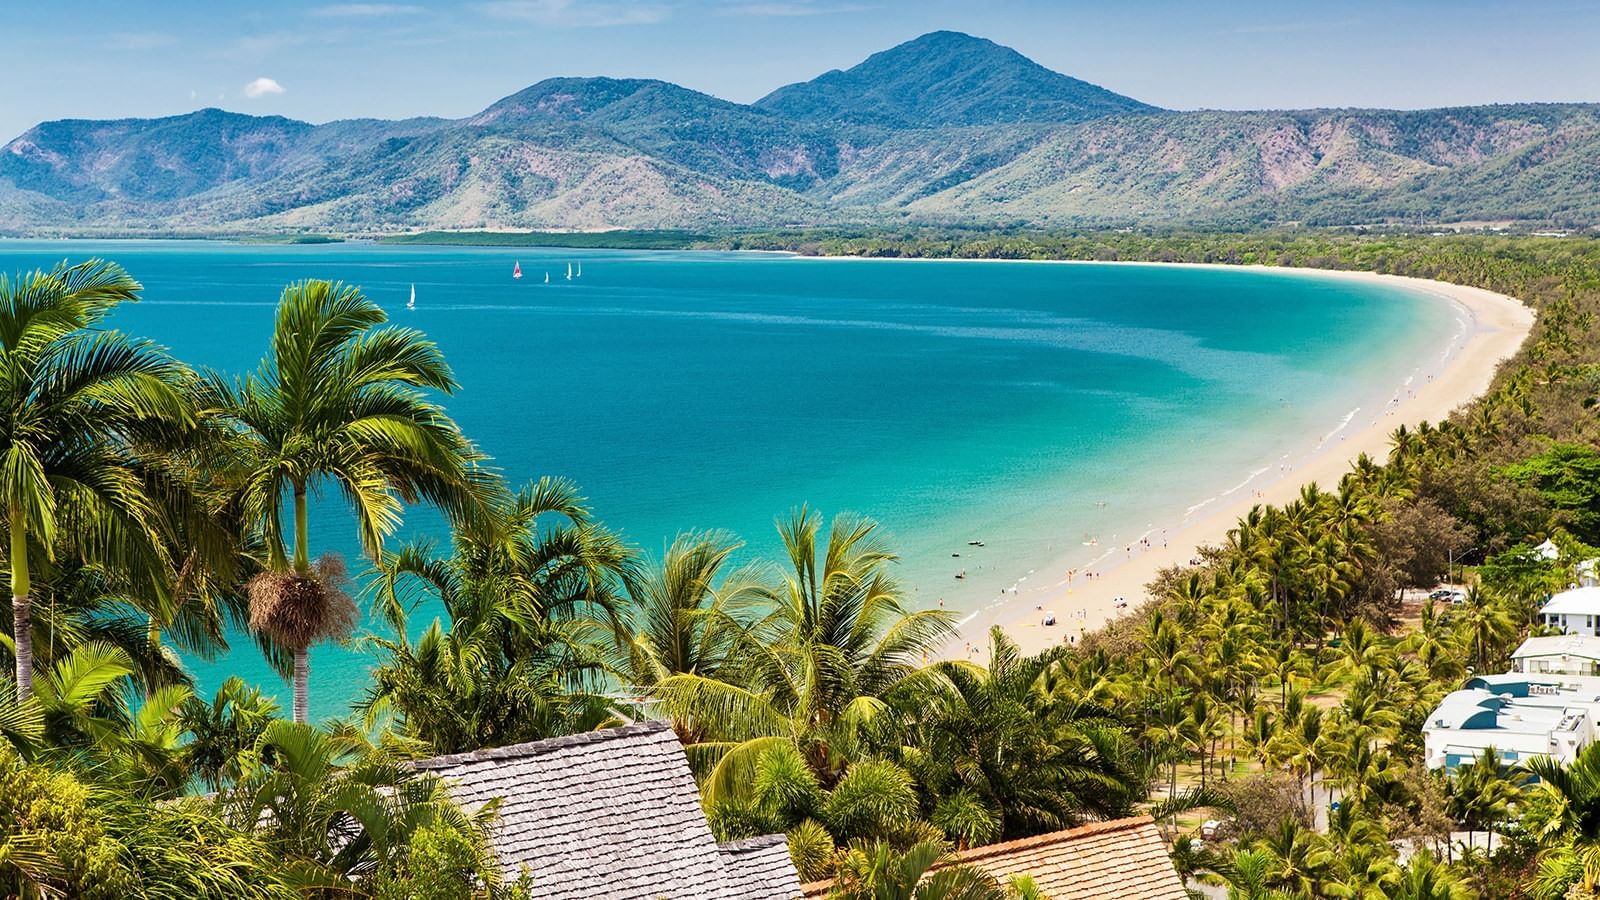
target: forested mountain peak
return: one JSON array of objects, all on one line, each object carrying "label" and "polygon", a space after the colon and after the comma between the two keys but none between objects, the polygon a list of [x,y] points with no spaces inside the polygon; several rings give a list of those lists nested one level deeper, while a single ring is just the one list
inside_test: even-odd
[{"label": "forested mountain peak", "polygon": [[873,55],[851,69],[831,71],[810,81],[783,87],[756,102],[759,107],[793,117],[906,128],[1034,122],[1073,122],[1116,113],[1151,111],[1153,107],[1089,83],[1045,68],[1014,50],[985,39],[953,31],[936,31]]}]

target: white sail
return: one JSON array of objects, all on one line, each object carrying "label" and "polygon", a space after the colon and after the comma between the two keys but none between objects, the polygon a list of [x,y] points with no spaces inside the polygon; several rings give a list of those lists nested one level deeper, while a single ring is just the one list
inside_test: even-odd
[{"label": "white sail", "polygon": [[407,309],[415,309],[416,301],[416,294],[415,285],[413,283],[410,289],[410,297],[406,306]]},{"label": "white sail", "polygon": [[577,264],[576,277],[581,278],[582,274],[582,267],[581,262]]},{"label": "white sail", "polygon": [[550,279],[548,271],[544,275],[544,283],[547,284],[549,283]]},{"label": "white sail", "polygon": [[568,280],[572,280],[573,276],[573,268],[570,262],[567,267],[566,278]]}]

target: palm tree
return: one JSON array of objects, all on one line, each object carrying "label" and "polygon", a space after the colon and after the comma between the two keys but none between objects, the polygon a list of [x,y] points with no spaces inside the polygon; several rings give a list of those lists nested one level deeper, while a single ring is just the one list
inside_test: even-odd
[{"label": "palm tree", "polygon": [[852,850],[844,859],[838,881],[828,896],[834,900],[1006,900],[1006,892],[994,878],[978,868],[959,865],[939,865],[950,862],[945,848],[936,842],[920,842],[901,853],[880,842]]},{"label": "palm tree", "polygon": [[1200,777],[1200,788],[1205,789],[1214,764],[1220,764],[1220,761],[1214,760],[1216,748],[1229,728],[1229,723],[1224,722],[1209,694],[1197,691],[1189,700],[1188,714],[1184,727],[1191,748],[1199,759]]},{"label": "palm tree", "polygon": [[1468,590],[1464,603],[1457,607],[1453,616],[1459,644],[1473,662],[1477,673],[1487,673],[1491,660],[1502,657],[1510,648],[1509,644],[1516,637],[1518,629],[1516,620],[1494,596],[1475,586]]},{"label": "palm tree", "polygon": [[1355,678],[1364,673],[1389,666],[1392,655],[1386,641],[1361,619],[1356,619],[1346,627],[1332,664],[1328,666],[1324,677],[1329,681]]},{"label": "palm tree", "polygon": [[274,700],[236,676],[224,680],[210,702],[192,696],[183,705],[180,712],[183,729],[191,739],[184,749],[185,762],[190,771],[212,790],[218,790],[240,775],[240,759],[255,746],[268,726],[279,714],[279,706]]},{"label": "palm tree", "polygon": [[1269,853],[1269,882],[1275,886],[1298,894],[1320,896],[1320,887],[1329,874],[1336,858],[1322,837],[1293,818],[1285,818],[1259,842],[1259,848]]},{"label": "palm tree", "polygon": [[1480,830],[1489,831],[1489,851],[1493,851],[1493,829],[1500,822],[1506,819],[1517,797],[1517,791],[1506,778],[1498,752],[1492,748],[1487,748],[1473,762],[1459,767],[1447,788],[1447,812],[1467,829],[1471,847],[1471,833]]},{"label": "palm tree", "polygon": [[1251,718],[1246,720],[1241,738],[1244,745],[1260,763],[1263,770],[1269,770],[1277,760],[1284,743],[1283,726],[1268,707],[1258,707]]},{"label": "palm tree", "polygon": [[460,835],[477,858],[476,875],[495,886],[500,868],[489,858],[487,830],[496,810],[493,802],[470,815],[453,804],[438,779],[419,773],[365,742],[363,737],[349,730],[326,732],[305,724],[276,720],[266,729],[251,756],[258,762],[244,773],[236,787],[216,798],[217,807],[235,827],[254,828],[304,884],[347,891],[350,882],[395,869],[415,835],[431,828]]},{"label": "palm tree", "polygon": [[1540,833],[1540,896],[1561,897],[1574,882],[1580,882],[1584,890],[1592,892],[1600,885],[1600,743],[1592,743],[1569,765],[1564,766],[1553,758],[1538,756],[1523,763],[1521,771],[1537,778],[1540,782],[1532,790],[1544,793],[1555,802],[1559,811],[1558,818]]},{"label": "palm tree", "polygon": [[168,685],[189,682],[178,658],[153,634],[162,622],[173,628],[179,647],[205,657],[222,642],[219,611],[205,602],[179,604],[182,588],[160,574],[160,564],[135,569],[89,563],[73,548],[62,543],[54,561],[41,560],[32,580],[31,615],[35,637],[45,637],[32,646],[34,672],[50,667],[77,648],[94,643],[111,644],[127,654],[133,665],[132,677],[139,691],[147,693]]},{"label": "palm tree", "polygon": [[1477,895],[1433,855],[1424,850],[1414,855],[1398,880],[1387,887],[1387,897],[1391,900],[1471,900]]},{"label": "palm tree", "polygon": [[1389,895],[1400,874],[1395,858],[1394,848],[1389,844],[1383,825],[1348,803],[1330,813],[1328,825],[1329,844],[1336,857],[1336,873],[1324,889],[1326,895],[1356,900],[1381,900]]},{"label": "palm tree", "polygon": [[1215,871],[1227,883],[1229,900],[1294,900],[1297,896],[1273,887],[1276,857],[1268,850],[1249,848],[1237,844],[1225,857],[1217,861]]},{"label": "palm tree", "polygon": [[1293,677],[1308,675],[1311,668],[1309,659],[1289,639],[1273,644],[1270,649],[1260,655],[1262,666],[1280,682],[1280,704],[1286,706],[1288,701],[1288,694]]},{"label": "palm tree", "polygon": [[1450,680],[1458,677],[1464,672],[1465,666],[1453,632],[1445,626],[1445,618],[1436,614],[1433,601],[1429,601],[1422,607],[1420,628],[1403,638],[1398,645],[1399,649],[1414,656],[1435,679]]},{"label": "palm tree", "polygon": [[1308,786],[1310,807],[1315,810],[1317,804],[1316,794],[1317,774],[1327,765],[1329,754],[1329,739],[1323,727],[1323,716],[1321,708],[1313,706],[1305,709],[1286,735],[1289,765],[1303,785]]},{"label": "palm tree", "polygon": [[113,562],[133,572],[150,573],[167,569],[162,554],[163,510],[140,476],[139,444],[172,444],[194,421],[189,371],[153,344],[99,326],[118,303],[135,299],[141,286],[113,263],[95,260],[0,280],[0,448],[5,462],[0,480],[0,503],[4,504],[9,537],[13,649],[18,699],[26,700],[33,690],[32,576],[36,565],[50,562],[61,544],[71,545],[89,560]]},{"label": "palm tree", "polygon": [[733,570],[731,560],[742,544],[721,532],[680,534],[659,561],[649,560],[625,574],[632,630],[624,649],[624,672],[633,686],[647,688],[674,674],[691,673],[714,677],[737,668],[754,608],[772,595],[762,567],[750,564]]},{"label": "palm tree", "polygon": [[[445,754],[544,738],[599,727],[614,720],[613,702],[600,693],[613,671],[607,662],[623,630],[615,592],[629,555],[616,536],[594,523],[572,483],[546,478],[491,500],[472,527],[456,529],[448,555],[436,555],[432,541],[415,541],[386,556],[377,586],[380,607],[395,625],[396,638],[371,637],[367,641],[385,655],[360,706],[372,726],[385,714],[399,714],[401,730]],[[448,629],[437,619],[414,641],[404,627],[411,609],[425,600],[439,603],[450,621]]]},{"label": "palm tree", "polygon": [[697,673],[677,673],[660,680],[653,691],[689,746],[690,757],[707,775],[703,787],[709,802],[746,784],[750,768],[763,749],[787,741],[797,746],[825,783],[835,781],[858,746],[861,733],[890,708],[884,696],[911,679],[931,677],[921,659],[952,632],[950,615],[944,610],[907,611],[886,568],[895,559],[872,520],[844,513],[834,519],[824,540],[821,517],[802,507],[779,527],[791,568],[777,591],[774,610],[752,627],[737,684]]},{"label": "palm tree", "polygon": [[[990,665],[985,669],[964,661],[943,662],[934,667],[942,681],[915,683],[888,696],[889,701],[909,722],[901,746],[916,748],[902,757],[924,787],[924,803],[934,822],[953,825],[945,831],[961,844],[1016,838],[1069,827],[1087,818],[1111,818],[1125,814],[1145,795],[1145,784],[1124,727],[1109,712],[1063,692],[1041,692],[1043,677],[1067,652],[1059,648],[1025,658],[997,626],[991,633]],[[981,825],[987,820],[996,823],[992,833]]]},{"label": "palm tree", "polygon": [[[354,287],[312,279],[290,285],[282,293],[269,351],[254,374],[234,383],[212,373],[206,380],[206,398],[232,422],[235,432],[232,450],[238,460],[238,510],[259,533],[266,549],[268,569],[251,583],[251,625],[294,653],[294,720],[307,720],[308,647],[345,632],[352,610],[342,592],[324,583],[312,567],[308,531],[309,494],[330,481],[354,509],[363,550],[372,560],[380,559],[383,541],[399,524],[404,503],[431,502],[461,522],[480,505],[490,480],[478,466],[480,456],[439,406],[426,397],[424,389],[450,393],[456,384],[438,348],[416,330],[385,325],[386,314]],[[283,534],[285,496],[292,499],[292,539]]]},{"label": "palm tree", "polygon": [[1168,764],[1168,798],[1175,797],[1177,792],[1177,768],[1183,755],[1182,748],[1189,742],[1191,733],[1178,692],[1199,673],[1199,661],[1189,649],[1189,644],[1180,634],[1177,626],[1156,609],[1147,623],[1143,646],[1144,651],[1143,662],[1149,681],[1161,693],[1155,718],[1146,728],[1146,739],[1159,748],[1158,753]]},{"label": "palm tree", "polygon": [[190,776],[181,744],[183,729],[180,709],[192,696],[188,686],[170,684],[147,694],[137,710],[130,705],[130,678],[134,670],[133,661],[120,647],[92,641],[75,647],[37,677],[34,695],[19,703],[11,696],[0,697],[0,735],[26,758],[76,759],[91,762],[104,778],[129,796],[170,797],[182,789]]},{"label": "palm tree", "polygon": [[722,797],[709,806],[708,816],[720,840],[739,839],[782,831],[794,833],[811,823],[823,828],[829,839],[829,848],[851,842],[884,840],[901,847],[934,834],[931,827],[917,819],[918,797],[914,777],[894,763],[886,760],[865,760],[852,765],[832,787],[825,790],[793,744],[778,743],[763,751],[756,763],[749,791],[743,795]]}]

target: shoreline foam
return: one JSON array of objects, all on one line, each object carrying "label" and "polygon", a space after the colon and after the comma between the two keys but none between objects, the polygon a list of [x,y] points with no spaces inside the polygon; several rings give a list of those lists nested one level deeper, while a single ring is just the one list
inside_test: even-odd
[{"label": "shoreline foam", "polygon": [[[1098,628],[1147,600],[1145,587],[1162,568],[1186,565],[1200,546],[1217,543],[1256,504],[1281,504],[1293,499],[1306,483],[1332,490],[1361,452],[1381,460],[1387,457],[1389,436],[1398,425],[1440,420],[1486,391],[1500,363],[1518,350],[1532,326],[1534,312],[1517,300],[1486,290],[1411,277],[1352,271],[1216,264],[1122,262],[1113,264],[1243,269],[1362,281],[1446,299],[1460,311],[1457,329],[1436,357],[1432,352],[1392,392],[1382,410],[1370,420],[1365,398],[1304,452],[1284,455],[1275,474],[1270,463],[1248,473],[1239,483],[1152,525],[1117,554],[1118,545],[1105,547],[1088,565],[1063,556],[1027,570],[1002,599],[964,613],[957,623],[957,633],[939,652],[940,657],[985,660],[989,628],[999,624],[1024,653],[1034,653]],[[1046,573],[1047,586],[1021,590],[1021,585],[1037,572]],[[1057,623],[1053,628],[1040,625],[1045,612],[1054,613]],[[1106,264],[1089,261],[1050,260],[1045,263]],[[1117,608],[1117,597],[1126,600],[1126,608]],[[1097,574],[1093,580],[1084,579],[1085,570]],[[1160,533],[1146,548],[1142,541]]]}]

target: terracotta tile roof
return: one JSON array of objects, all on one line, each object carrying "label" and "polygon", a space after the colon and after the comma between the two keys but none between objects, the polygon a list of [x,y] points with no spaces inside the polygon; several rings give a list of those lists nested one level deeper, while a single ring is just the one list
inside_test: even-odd
[{"label": "terracotta tile roof", "polygon": [[650,722],[559,738],[436,758],[413,764],[442,778],[455,799],[471,810],[498,797],[500,804],[492,838],[493,848],[508,874],[514,876],[525,866],[532,877],[532,895],[540,900],[578,900],[601,897],[611,900],[777,900],[787,882],[796,888],[788,897],[798,896],[798,881],[781,835],[719,848],[709,828],[682,745],[667,723]]},{"label": "terracotta tile roof", "polygon": [[[1167,847],[1152,818],[1145,816],[1096,823],[1059,832],[971,849],[957,855],[960,863],[981,867],[1004,882],[1016,875],[1031,875],[1045,895],[1054,900],[1187,900],[1187,893],[1168,856]],[[806,898],[826,897],[833,881],[807,883],[803,889]]]}]

